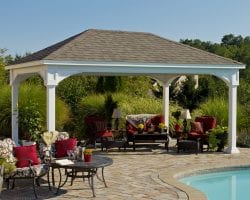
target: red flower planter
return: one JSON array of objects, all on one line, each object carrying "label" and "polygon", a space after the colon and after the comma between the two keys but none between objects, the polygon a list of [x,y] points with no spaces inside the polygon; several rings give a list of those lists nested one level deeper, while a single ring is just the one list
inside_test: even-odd
[{"label": "red flower planter", "polygon": [[86,162],[90,162],[92,158],[92,155],[84,155],[84,161]]}]

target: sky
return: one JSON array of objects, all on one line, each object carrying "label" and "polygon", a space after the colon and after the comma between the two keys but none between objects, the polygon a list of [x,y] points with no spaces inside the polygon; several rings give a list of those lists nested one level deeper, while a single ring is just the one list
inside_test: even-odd
[{"label": "sky", "polygon": [[44,48],[88,29],[122,30],[127,31],[149,32],[175,41],[182,39],[199,39],[203,41],[210,41],[214,43],[219,43],[224,35],[231,34],[244,36],[250,36],[250,0],[1,0],[0,5],[0,18],[1,22],[0,31],[0,49],[4,48],[7,49],[6,54],[17,55],[23,55],[27,52],[34,52]]}]

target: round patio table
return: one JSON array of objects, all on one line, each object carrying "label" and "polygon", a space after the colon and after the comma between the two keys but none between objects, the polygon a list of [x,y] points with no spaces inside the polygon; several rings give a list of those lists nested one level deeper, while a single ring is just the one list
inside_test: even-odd
[{"label": "round patio table", "polygon": [[[92,189],[93,197],[95,197],[94,178],[95,174],[98,179],[104,183],[105,187],[107,187],[107,185],[104,176],[104,168],[113,164],[113,160],[110,158],[105,156],[99,155],[92,155],[92,158],[90,162],[86,162],[81,160],[72,160],[72,164],[60,164],[59,165],[58,160],[62,160],[62,158],[52,160],[50,165],[51,169],[52,177],[52,183],[54,187],[55,185],[55,177],[54,170],[58,168],[59,176],[59,182],[57,187],[56,194],[58,194],[59,189],[63,187],[68,180],[68,177],[71,177],[71,185],[73,184],[73,180],[76,178],[83,178],[83,181],[86,177],[87,179],[91,189]],[[97,169],[101,169],[101,171],[102,177],[100,178],[97,173]],[[50,183],[50,176],[48,172],[48,179],[49,187],[51,190]],[[62,179],[62,175],[65,174],[66,176],[65,180],[63,182]],[[65,169],[65,173],[61,172],[61,169]],[[82,174],[80,175],[77,174],[81,172]]]}]

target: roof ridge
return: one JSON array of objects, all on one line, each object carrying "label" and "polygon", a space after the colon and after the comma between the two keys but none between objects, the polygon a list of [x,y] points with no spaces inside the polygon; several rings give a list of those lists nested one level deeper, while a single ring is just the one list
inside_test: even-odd
[{"label": "roof ridge", "polygon": [[146,35],[154,35],[154,34],[147,32],[137,31],[133,31],[119,30],[113,30],[99,29],[89,29],[85,31],[95,31],[110,32],[115,32],[120,33],[118,32],[123,33],[138,33]]}]

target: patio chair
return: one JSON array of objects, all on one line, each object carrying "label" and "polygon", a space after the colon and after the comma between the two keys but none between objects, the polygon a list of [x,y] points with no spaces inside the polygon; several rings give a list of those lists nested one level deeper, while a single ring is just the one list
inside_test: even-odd
[{"label": "patio chair", "polygon": [[100,142],[104,139],[102,138],[113,137],[114,137],[112,131],[110,130],[112,129],[107,126],[107,122],[103,117],[97,116],[87,116],[85,119],[85,123],[87,126],[87,130],[89,134],[88,138],[90,144],[94,144],[95,147],[96,143],[97,142],[102,143]]},{"label": "patio chair", "polygon": [[6,138],[6,139],[0,141],[0,150],[5,152],[5,153],[9,154],[10,157],[15,157],[17,161],[16,164],[16,168],[14,171],[4,175],[4,178],[7,184],[7,189],[10,189],[10,185],[11,185],[11,189],[14,189],[16,179],[31,179],[33,183],[33,189],[35,197],[37,199],[36,186],[40,186],[39,180],[41,177],[46,175],[49,171],[49,165],[44,163],[41,163],[41,161],[38,156],[36,150],[36,145],[24,146],[16,146],[15,142],[11,139],[10,138]]},{"label": "patio chair", "polygon": [[[68,133],[66,132],[50,131],[52,132],[44,132],[41,137],[42,138],[39,142],[39,153],[41,158],[44,159],[51,159],[51,157],[56,157],[56,142],[57,144],[58,149],[59,147],[60,141],[66,140],[70,138]],[[63,143],[62,141],[61,143]]]},{"label": "patio chair", "polygon": [[188,139],[195,140],[200,139],[201,145],[201,149],[203,145],[204,144],[208,145],[208,150],[209,148],[208,137],[208,133],[211,129],[216,128],[216,117],[210,116],[202,116],[200,117],[196,117],[194,122],[190,122],[191,127],[191,131],[188,134]]},{"label": "patio chair", "polygon": [[[44,132],[42,135],[42,139],[39,143],[39,150],[41,157],[45,162],[50,163],[51,160],[55,158],[61,158],[68,157],[67,152],[67,150],[72,150],[72,151],[76,150],[77,144],[77,139],[75,138],[70,138],[68,133],[66,132],[50,131],[52,132]],[[53,167],[51,171],[52,175],[52,183],[54,186],[54,179],[53,181],[55,167]],[[65,169],[65,174],[69,173],[67,169]],[[73,183],[73,179],[72,177],[71,184],[72,185]],[[49,184],[49,188],[51,191],[51,188]]]}]

